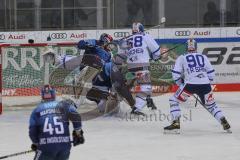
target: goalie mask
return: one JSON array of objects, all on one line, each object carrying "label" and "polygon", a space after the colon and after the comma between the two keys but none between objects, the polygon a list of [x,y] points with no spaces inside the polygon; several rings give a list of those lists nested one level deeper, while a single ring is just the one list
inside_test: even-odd
[{"label": "goalie mask", "polygon": [[45,85],[41,90],[41,94],[42,100],[46,101],[50,101],[55,100],[56,96],[56,92],[55,89],[54,89],[49,85]]},{"label": "goalie mask", "polygon": [[188,40],[187,41],[187,51],[190,52],[195,52],[197,49],[197,44],[195,40],[194,39],[190,39]]},{"label": "goalie mask", "polygon": [[132,25],[132,34],[141,33],[145,32],[144,31],[144,26],[140,23],[134,22]]}]

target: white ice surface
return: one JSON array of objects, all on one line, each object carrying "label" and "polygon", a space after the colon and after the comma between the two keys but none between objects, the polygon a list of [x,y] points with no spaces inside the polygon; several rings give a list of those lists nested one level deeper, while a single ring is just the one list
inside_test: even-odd
[{"label": "white ice surface", "polygon": [[[177,135],[163,134],[163,127],[170,123],[166,120],[159,120],[159,115],[157,120],[132,120],[113,117],[103,117],[93,120],[83,122],[83,128],[85,132],[86,144],[72,148],[70,160],[240,160],[240,154],[240,92],[233,92],[231,93],[215,93],[215,97],[218,104],[229,121],[232,127],[233,134],[228,134],[223,131],[220,124],[204,109],[199,104],[196,108],[193,106],[186,106],[182,107],[182,113],[186,115],[189,120],[181,123],[181,134]],[[23,151],[28,150],[31,143],[28,137],[28,120],[31,111],[6,111],[0,117],[0,156]],[[170,93],[165,95],[153,98],[158,108],[164,114],[169,114],[169,109],[168,100]],[[17,160],[28,160],[33,159],[33,153],[27,155],[14,157],[8,159]],[[144,112],[148,113],[149,111],[146,107]]]}]

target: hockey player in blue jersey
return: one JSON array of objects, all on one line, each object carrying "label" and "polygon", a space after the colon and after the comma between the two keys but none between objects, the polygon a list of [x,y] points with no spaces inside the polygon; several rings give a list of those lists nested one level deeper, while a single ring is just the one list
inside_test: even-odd
[{"label": "hockey player in blue jersey", "polygon": [[179,103],[187,101],[188,97],[195,93],[200,99],[201,103],[218,122],[222,125],[224,130],[230,132],[230,126],[228,122],[220,109],[216,103],[212,92],[211,83],[213,82],[215,73],[213,68],[207,57],[196,51],[197,47],[197,42],[193,39],[189,39],[187,42],[187,53],[178,57],[175,63],[174,69],[172,71],[172,76],[179,88],[173,96],[169,99],[170,107],[170,113],[172,116],[173,120],[172,124],[164,128],[165,132],[171,131],[179,133],[180,125],[180,116],[181,118]]},{"label": "hockey player in blue jersey", "polygon": [[70,55],[58,56],[53,49],[49,48],[43,53],[44,57],[49,55],[53,57],[53,61],[55,64],[59,64],[64,68],[72,70],[80,66],[81,72],[80,70],[80,75],[76,76],[79,77],[74,81],[77,83],[79,82],[84,83],[88,82],[92,80],[93,87],[88,91],[88,89],[86,93],[82,89],[81,95],[87,95],[87,98],[94,101],[98,104],[100,110],[104,107],[108,96],[111,95],[109,90],[112,88],[112,84],[114,84],[114,87],[119,94],[128,101],[130,106],[134,105],[135,101],[125,83],[123,76],[118,69],[121,68],[121,64],[119,68],[115,65],[111,59],[111,49],[109,44],[114,39],[108,34],[102,33],[99,40],[92,39],[88,40],[81,40],[78,44],[78,48],[85,50],[82,60],[80,56],[72,56]]},{"label": "hockey player in blue jersey", "polygon": [[[130,106],[132,106],[136,103],[125,83],[123,76],[119,70],[122,66],[118,67],[115,63],[113,55],[111,53],[112,48],[111,50],[109,43],[113,41],[113,38],[108,34],[104,33],[100,36],[100,40],[83,40],[78,43],[78,48],[81,49],[85,49],[84,58],[83,56],[82,64],[84,64],[84,66],[89,66],[94,68],[98,65],[93,65],[93,60],[96,52],[100,56],[98,56],[102,63],[100,63],[99,67],[101,68],[101,72],[95,72],[92,76],[94,75],[92,82],[93,87],[87,92],[86,97],[91,100],[96,102],[100,111],[103,112],[108,112],[108,105],[112,105],[112,103],[106,103],[110,96],[114,96],[110,90],[113,87],[120,96],[126,99]],[[110,99],[115,98],[117,97],[113,97]]]},{"label": "hockey player in blue jersey", "polygon": [[122,65],[125,63],[126,59],[125,55],[121,54],[119,54],[118,50],[118,46],[116,43],[110,42],[112,43],[108,43],[107,47],[103,48],[109,53],[111,53],[111,60],[103,65],[102,70],[93,78],[92,82],[92,86],[93,86],[88,92],[86,96],[89,100],[94,101],[96,102],[100,112],[107,113],[109,113],[115,109],[118,105],[119,104],[118,95],[122,98],[123,98],[127,101],[129,105],[133,107],[135,103],[135,101],[129,89],[125,83],[125,80],[123,74],[121,73]]},{"label": "hockey player in blue jersey", "polygon": [[[36,152],[34,160],[68,160],[70,155],[71,143],[75,146],[84,143],[84,140],[82,128],[81,118],[72,102],[67,100],[61,101],[59,102],[55,100],[56,96],[55,90],[48,85],[46,85],[42,88],[41,93],[42,101],[33,111],[30,118],[29,131],[29,136],[32,142],[31,148]],[[71,142],[70,136],[69,125],[69,121],[71,121],[74,129],[72,134],[73,138],[73,142]]]},{"label": "hockey player in blue jersey", "polygon": [[93,80],[93,86],[91,90],[87,93],[87,98],[91,100],[96,102],[100,111],[103,112],[108,113],[112,111],[112,109],[116,108],[118,103],[117,94],[121,96],[120,97],[125,99],[132,108],[134,107],[135,101],[130,91],[129,87],[125,84],[125,80],[123,74],[121,73],[122,65],[126,59],[127,58],[123,56],[125,55],[117,54],[112,56],[112,60],[104,65],[102,70]]}]

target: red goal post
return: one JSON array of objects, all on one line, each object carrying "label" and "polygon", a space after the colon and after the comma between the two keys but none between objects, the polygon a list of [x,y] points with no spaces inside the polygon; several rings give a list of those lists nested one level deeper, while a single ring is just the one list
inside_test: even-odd
[{"label": "red goal post", "polygon": [[0,44],[0,59],[1,57],[0,64],[0,88],[1,92],[0,103],[0,113],[2,113],[4,107],[9,107],[20,106],[22,107],[35,104],[39,102],[40,88],[44,82],[44,64],[42,56],[42,50],[47,46],[51,46],[59,54],[79,54],[79,51],[76,46],[76,43],[35,43],[31,44]]}]

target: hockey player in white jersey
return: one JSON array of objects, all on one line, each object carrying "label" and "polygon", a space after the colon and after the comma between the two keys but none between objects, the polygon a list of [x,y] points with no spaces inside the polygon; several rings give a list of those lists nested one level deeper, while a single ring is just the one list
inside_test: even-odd
[{"label": "hockey player in white jersey", "polygon": [[213,94],[211,87],[211,83],[213,82],[214,78],[215,72],[207,57],[196,51],[197,47],[197,42],[193,39],[189,39],[187,42],[187,53],[178,57],[175,64],[174,68],[172,71],[172,76],[179,88],[173,96],[169,99],[170,107],[170,113],[172,116],[173,120],[172,124],[164,128],[164,132],[172,131],[179,134],[180,128],[180,116],[181,118],[179,103],[187,101],[188,97],[190,97],[193,93],[199,96],[201,103],[209,112],[209,113],[219,121],[223,127],[223,129],[230,132],[230,126],[222,112],[217,105],[214,99]]},{"label": "hockey player in white jersey", "polygon": [[160,47],[157,43],[149,34],[145,34],[143,25],[140,23],[133,23],[132,30],[133,35],[127,38],[128,51],[127,52],[127,60],[128,70],[137,77],[136,81],[139,88],[136,95],[136,100],[135,107],[133,108],[131,113],[134,114],[140,115],[144,115],[141,111],[146,104],[147,100],[147,98],[151,98],[148,96],[151,95],[152,91],[149,68],[150,66],[150,59],[156,60],[160,58]]}]

